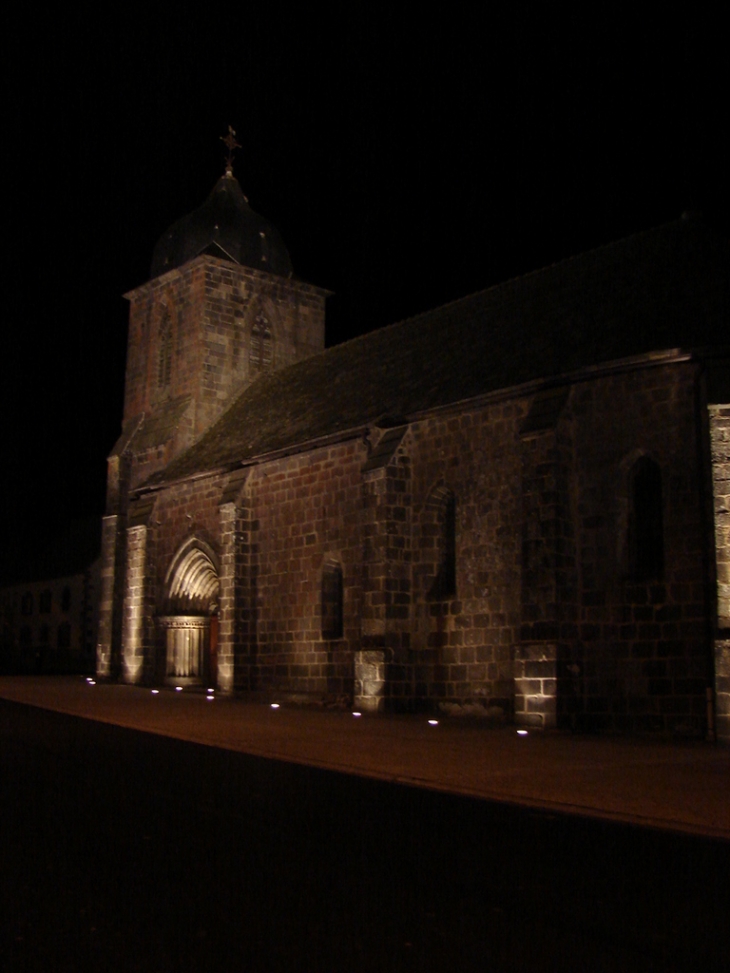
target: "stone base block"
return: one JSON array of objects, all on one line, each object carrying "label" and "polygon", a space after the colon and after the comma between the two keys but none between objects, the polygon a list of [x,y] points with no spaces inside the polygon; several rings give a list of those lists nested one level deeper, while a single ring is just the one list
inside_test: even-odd
[{"label": "stone base block", "polygon": [[385,652],[372,650],[354,653],[354,708],[363,712],[374,713],[383,711],[385,702],[384,696],[385,680]]}]

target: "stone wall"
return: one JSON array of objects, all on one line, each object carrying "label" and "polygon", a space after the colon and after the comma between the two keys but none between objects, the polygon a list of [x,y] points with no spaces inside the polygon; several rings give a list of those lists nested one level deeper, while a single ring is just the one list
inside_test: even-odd
[{"label": "stone wall", "polygon": [[718,625],[719,629],[730,629],[730,406],[712,405],[710,409],[710,429],[713,477],[714,517],[717,583],[717,605]]},{"label": "stone wall", "polygon": [[[702,733],[706,717],[705,692],[710,676],[710,636],[707,613],[709,579],[705,570],[708,541],[703,513],[703,463],[696,411],[697,366],[688,363],[623,371],[599,381],[584,382],[573,389],[565,418],[574,426],[577,547],[580,553],[579,617],[575,640],[580,669],[575,683],[582,723],[590,727],[635,730],[668,730],[691,733]],[[660,473],[663,532],[663,568],[649,577],[634,577],[629,548],[632,468],[643,456],[656,463]]]},{"label": "stone wall", "polygon": [[[220,565],[219,685],[261,695],[343,704],[368,697],[368,708],[435,708],[575,728],[700,733],[704,730],[713,640],[706,609],[710,579],[703,574],[708,545],[702,514],[702,471],[695,406],[695,366],[690,363],[618,370],[558,390],[507,398],[430,416],[393,429],[372,428],[368,436],[260,463],[247,471],[188,481],[158,491],[147,521],[145,547],[148,604],[144,642],[164,651],[154,615],[163,613],[164,578],[182,544],[197,536],[214,550]],[[631,472],[640,457],[648,457],[660,470],[664,560],[654,577],[633,578],[628,540],[632,513]],[[342,571],[343,637],[323,635],[323,574],[327,566]],[[453,529],[455,572],[446,587],[435,584],[449,546],[448,529]],[[128,530],[129,570],[138,571],[137,545]],[[146,678],[157,678],[154,659],[145,665]],[[448,503],[454,513],[452,528],[442,517]],[[362,674],[377,662],[377,680]],[[361,666],[356,689],[355,658]]]},{"label": "stone wall", "polygon": [[[437,415],[412,425],[409,451],[412,474],[412,499],[413,602],[411,617],[412,638],[413,692],[417,700],[432,706],[454,704],[470,706],[486,714],[511,716],[514,697],[512,655],[519,627],[520,545],[521,524],[519,458],[516,446],[518,428],[526,403],[508,400],[455,414]],[[432,543],[433,520],[428,508],[441,490],[453,495],[455,510],[456,571],[453,596],[441,597],[433,588],[436,565]]]},{"label": "stone wall", "polygon": [[[351,699],[354,680],[353,655],[360,648],[361,630],[362,552],[361,511],[361,468],[366,457],[365,444],[357,440],[267,463],[251,473],[251,503],[253,547],[252,569],[255,573],[256,611],[257,675],[260,689],[293,697],[307,696],[332,701]],[[336,563],[341,567],[343,582],[343,638],[332,640],[322,638],[322,575],[325,564]]]},{"label": "stone wall", "polygon": [[130,313],[124,416],[125,421],[142,413],[151,413],[163,401],[190,395],[197,404],[193,432],[196,437],[206,428],[231,396],[256,376],[259,367],[251,361],[251,332],[257,317],[268,320],[272,333],[272,367],[282,367],[321,351],[324,346],[324,309],[325,291],[303,283],[276,277],[206,255],[147,283],[129,293]]},{"label": "stone wall", "polygon": [[710,431],[713,477],[714,521],[717,586],[717,634],[715,642],[715,679],[716,725],[718,737],[730,742],[730,405],[711,405],[710,410]]},{"label": "stone wall", "polygon": [[[318,353],[324,348],[324,304],[327,292],[305,283],[277,277],[204,255],[129,292],[130,312],[123,426],[132,440],[128,450],[132,453],[131,486],[135,486],[166,465],[208,429],[230,403],[265,368],[276,369]],[[267,351],[262,358],[263,332]]]},{"label": "stone wall", "polygon": [[[362,601],[360,638],[365,660],[363,666],[377,665],[382,673],[380,700],[409,699],[413,694],[409,665],[411,659],[412,576],[411,527],[412,506],[410,458],[402,443],[406,429],[402,428],[380,433],[377,444],[369,442],[370,454],[362,469],[361,518],[362,542]],[[367,699],[368,693],[364,689],[355,693]],[[369,680],[357,679],[363,685]]]}]

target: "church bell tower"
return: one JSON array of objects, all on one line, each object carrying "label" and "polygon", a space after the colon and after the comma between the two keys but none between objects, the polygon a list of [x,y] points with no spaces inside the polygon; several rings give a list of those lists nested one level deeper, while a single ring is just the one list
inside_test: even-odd
[{"label": "church bell tower", "polygon": [[122,433],[108,459],[107,504],[102,543],[102,591],[100,611],[99,675],[112,674],[121,630],[120,595],[125,568],[124,534],[128,524],[129,493],[196,442],[216,421],[246,387],[265,371],[279,369],[324,350],[324,308],[327,291],[296,279],[287,250],[277,228],[251,208],[233,172],[234,131],[228,129],[226,169],[203,204],[173,224],[162,234],[153,251],[150,280],[125,295],[130,302],[129,328]]}]

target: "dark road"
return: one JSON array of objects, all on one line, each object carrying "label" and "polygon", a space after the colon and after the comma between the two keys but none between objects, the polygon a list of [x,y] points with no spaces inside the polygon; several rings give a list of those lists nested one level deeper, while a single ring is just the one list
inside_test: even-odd
[{"label": "dark road", "polygon": [[2,968],[7,971],[452,970],[670,971],[724,969],[730,946],[730,844],[725,841],[451,795],[203,746],[3,701],[0,705],[0,810],[2,825]]}]

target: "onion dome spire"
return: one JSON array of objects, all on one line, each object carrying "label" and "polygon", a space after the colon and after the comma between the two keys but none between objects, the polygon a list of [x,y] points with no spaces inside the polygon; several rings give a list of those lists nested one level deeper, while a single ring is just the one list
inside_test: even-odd
[{"label": "onion dome spire", "polygon": [[235,132],[230,125],[228,135],[221,138],[227,148],[225,173],[218,181],[204,203],[169,227],[157,242],[153,252],[151,274],[153,278],[182,265],[202,254],[208,254],[239,264],[284,277],[292,277],[293,271],[290,258],[284,243],[276,227],[252,209],[233,173],[233,152],[240,146],[235,137]]}]

